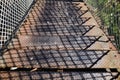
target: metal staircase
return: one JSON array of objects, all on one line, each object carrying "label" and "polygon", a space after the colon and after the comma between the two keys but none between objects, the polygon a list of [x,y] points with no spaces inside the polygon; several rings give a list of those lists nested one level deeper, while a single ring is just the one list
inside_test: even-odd
[{"label": "metal staircase", "polygon": [[87,6],[84,2],[79,2],[60,0],[36,0],[36,1],[25,20],[22,24],[19,30],[10,43],[4,53],[0,58],[0,64],[2,72],[0,72],[0,79],[6,79],[29,80],[63,80],[104,80],[117,79],[119,75],[119,72],[117,68],[120,68],[120,56],[118,52],[109,39],[105,34],[100,28],[96,21],[90,12]]}]

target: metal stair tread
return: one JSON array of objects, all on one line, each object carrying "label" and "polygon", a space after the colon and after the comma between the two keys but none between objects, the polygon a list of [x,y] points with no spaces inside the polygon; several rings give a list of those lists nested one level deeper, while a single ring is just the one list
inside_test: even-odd
[{"label": "metal stair tread", "polygon": [[[43,50],[45,49],[39,50],[22,49],[13,49],[9,50],[3,55],[4,63],[2,63],[6,65],[6,67],[10,67],[15,66],[21,68],[33,67],[34,68],[89,68],[94,65],[95,65],[97,61],[98,63],[98,60],[102,58],[103,56],[108,54],[109,52],[109,50],[51,50],[53,49],[49,50]],[[105,65],[100,65],[103,66]],[[104,66],[103,68],[105,68]]]}]

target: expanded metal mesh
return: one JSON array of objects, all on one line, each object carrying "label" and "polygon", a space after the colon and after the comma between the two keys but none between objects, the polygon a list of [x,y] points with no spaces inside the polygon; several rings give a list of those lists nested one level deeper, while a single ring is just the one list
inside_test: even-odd
[{"label": "expanded metal mesh", "polygon": [[13,34],[13,32],[17,29],[18,29],[20,23],[24,18],[26,14],[26,13],[28,10],[30,6],[33,2],[35,0],[0,0],[0,48],[1,48],[5,45],[6,41],[10,39],[10,38]]},{"label": "expanded metal mesh", "polygon": [[26,68],[26,67],[41,68],[90,68],[94,66],[99,60],[107,54],[109,53],[109,51],[93,50],[43,50],[45,49],[39,50],[31,50],[27,49],[29,50],[11,50],[7,52],[3,55],[4,64],[6,67],[10,67],[14,66]]},{"label": "expanded metal mesh", "polygon": [[64,73],[58,72],[46,72],[42,71],[41,73],[41,71],[37,72],[39,71],[33,72],[20,71],[18,72],[9,71],[7,72],[3,72],[1,73],[0,71],[0,79],[5,80],[7,80],[9,78],[11,80],[118,80],[115,78],[117,75],[117,73],[103,72],[105,73],[101,72],[62,72]]},{"label": "expanded metal mesh", "polygon": [[[77,4],[69,2],[65,0],[37,0],[37,1],[27,18],[23,25],[21,27],[18,34],[13,38],[7,50],[1,58],[0,56],[1,62],[0,66],[4,67],[5,68],[0,68],[1,72],[0,73],[0,79],[9,79],[14,80],[12,79],[23,80],[51,80],[49,79],[55,80],[59,80],[57,79],[64,80],[109,80],[116,79],[119,75],[117,71],[116,73],[110,72],[103,72],[97,69],[93,70],[90,70],[106,55],[110,53],[109,49],[107,50],[88,50],[94,43],[99,42],[106,42],[106,40],[101,41],[101,36],[86,36],[85,34],[93,28],[96,26],[94,25],[82,25],[90,19],[89,17],[80,17],[84,14],[89,10],[81,10],[80,11],[81,7],[76,7]],[[27,1],[27,5],[26,10],[31,3],[31,0]],[[86,71],[89,70],[91,71]]]}]

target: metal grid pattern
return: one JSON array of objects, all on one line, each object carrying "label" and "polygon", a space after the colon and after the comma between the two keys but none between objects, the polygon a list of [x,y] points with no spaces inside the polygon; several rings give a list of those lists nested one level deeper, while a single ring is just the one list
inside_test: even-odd
[{"label": "metal grid pattern", "polygon": [[[79,6],[79,8],[75,6],[73,6],[75,5],[69,2],[59,1],[48,1],[44,2],[45,0],[43,1],[38,2],[40,1],[38,1],[36,5],[36,9],[33,9],[34,13],[33,11],[31,15],[29,15],[28,22],[25,23],[28,24],[40,24],[51,25],[49,24],[53,25],[54,24],[59,25],[63,24],[61,25],[65,25],[69,26],[70,24],[73,25],[78,25],[76,24],[80,25],[84,23],[88,20],[90,19],[90,17],[86,18],[88,17],[82,17],[82,18],[80,17],[88,11],[88,10],[83,11],[79,10],[81,9]],[[40,16],[37,18],[36,17],[35,19],[36,15]],[[48,6],[45,6],[46,5]],[[77,14],[74,14],[75,13]],[[32,18],[33,17],[35,18]],[[36,22],[33,22],[34,21]]]},{"label": "metal grid pattern", "polygon": [[[79,26],[79,25],[74,26],[76,25],[72,26],[74,25],[69,26],[65,25],[38,25],[34,26],[30,25],[31,26],[25,27],[25,26],[21,28],[20,32],[19,30],[20,33],[18,34],[23,35],[35,35],[36,34],[41,36],[45,35],[49,36],[62,35],[84,35],[88,32],[93,28],[95,27],[91,25],[83,25]],[[22,30],[23,29],[25,30]]]},{"label": "metal grid pattern", "polygon": [[[16,41],[12,43],[13,46],[11,47],[16,48],[23,48],[27,46],[30,48],[31,47],[36,47],[47,49],[75,49],[73,48],[82,49],[86,49],[89,47],[101,37],[102,36],[94,37],[96,36],[84,36],[87,32],[88,32],[93,28],[96,26],[92,25],[82,25],[90,19],[90,17],[80,17],[84,14],[89,10],[81,10],[80,11],[81,7],[76,7],[77,4],[74,4],[70,2],[66,1],[50,1],[46,0],[40,1],[38,0],[34,7],[36,7],[35,8],[31,10],[31,12],[28,17],[26,21],[19,31],[19,35],[20,35]],[[49,40],[54,40],[52,39],[58,39],[53,42],[53,43],[47,40]],[[49,42],[43,42],[41,41],[46,40]],[[15,45],[16,43],[17,47],[13,45]],[[36,41],[37,38],[37,43]],[[45,44],[47,45],[42,45]],[[46,5],[48,6],[45,6]],[[50,6],[51,5],[53,6]],[[80,36],[77,36],[78,35]],[[56,37],[57,35],[57,38]],[[73,39],[75,40],[72,40]],[[41,42],[38,42],[39,41]],[[50,44],[51,43],[53,44]]]},{"label": "metal grid pattern", "polygon": [[109,53],[109,51],[105,51],[93,50],[43,50],[45,49],[39,50],[31,50],[27,49],[29,50],[11,50],[6,53],[3,57],[4,61],[4,65],[5,63],[6,67],[10,67],[14,66],[26,68],[26,67],[43,68],[90,68],[94,66],[99,60],[107,54]]},{"label": "metal grid pattern", "polygon": [[11,80],[116,80],[116,78],[115,78],[117,74],[118,73],[103,72],[68,72],[70,73],[66,72],[61,72],[63,73],[59,72],[24,72],[26,71],[15,72],[11,71],[13,72],[0,72],[0,79],[5,80],[9,78]]},{"label": "metal grid pattern", "polygon": [[[62,2],[58,1],[60,2],[58,6],[57,4],[50,6],[48,4],[51,2],[47,3],[44,3],[42,4],[42,2],[37,4],[40,4],[35,6],[37,7],[34,9],[32,9],[32,11],[28,18],[24,24],[26,24],[20,29],[20,33],[21,35],[25,34],[28,35],[32,33],[32,35],[37,35],[35,34],[42,35],[83,35],[87,33],[89,31],[95,26],[93,25],[81,25],[86,22],[91,18],[89,17],[82,17],[82,18],[80,17],[88,11],[89,10],[76,10],[76,13],[80,13],[78,14],[74,14],[75,10],[73,11],[71,11],[71,9],[70,5],[72,6],[73,4],[72,3],[68,5],[66,5],[64,4],[69,2],[60,1]],[[66,7],[66,9],[63,7],[68,6],[68,10]],[[48,6],[43,5],[43,4],[45,4]],[[58,2],[57,0],[56,2]],[[75,9],[75,6],[74,7]]]},{"label": "metal grid pattern", "polygon": [[92,36],[42,36],[44,37],[40,36],[19,36],[21,47],[27,47],[25,46],[31,47],[35,46],[39,48],[50,49],[86,49],[88,48],[98,40],[100,40],[98,39],[102,36],[98,37]]},{"label": "metal grid pattern", "polygon": [[15,35],[12,33],[17,29],[19,28],[20,22],[25,18],[23,17],[27,14],[26,13],[28,10],[33,1],[34,0],[0,0],[0,48],[2,48],[2,46],[5,46],[5,42],[11,38],[11,36]]},{"label": "metal grid pattern", "polygon": [[[43,80],[44,79],[48,80],[53,79],[57,80],[58,79],[63,80],[61,79],[76,80],[78,79],[83,80],[105,80],[113,79],[118,77],[118,73],[116,70],[116,73],[110,72],[96,72],[98,71],[92,72],[83,72],[74,71],[64,72],[56,72],[47,70],[48,68],[51,70],[55,68],[59,70],[60,69],[61,70],[62,68],[67,69],[71,69],[71,68],[76,70],[80,68],[81,68],[81,70],[86,68],[90,69],[94,67],[96,63],[101,60],[104,56],[110,52],[109,48],[105,50],[103,48],[99,50],[95,50],[94,47],[90,49],[87,48],[91,47],[94,43],[99,42],[107,42],[106,39],[101,39],[102,35],[94,36],[86,36],[85,34],[91,30],[96,26],[94,25],[82,25],[86,22],[92,18],[90,17],[81,17],[89,10],[81,10],[81,7],[75,7],[79,5],[80,4],[73,3],[69,1],[65,0],[37,0],[37,1],[26,20],[22,26],[21,27],[17,35],[13,38],[11,43],[8,48],[4,54],[0,59],[2,59],[3,60],[0,66],[11,69],[13,67],[19,68],[18,71],[20,72],[16,72],[8,70],[9,72],[2,71],[0,75],[0,79],[16,79],[21,80],[23,77],[26,80],[35,79],[39,79]],[[33,69],[30,72],[24,69]],[[36,68],[42,70],[40,71],[36,71],[35,72]],[[47,71],[42,71],[43,67]],[[26,71],[21,70],[23,69]]]},{"label": "metal grid pattern", "polygon": [[[33,64],[32,64],[31,60],[30,56],[31,55],[35,58],[36,56],[35,62],[39,61],[37,62],[38,66],[40,66],[41,64],[37,55],[41,54],[45,59],[49,56],[46,56],[46,54],[50,54],[50,58],[54,61],[54,66],[55,64],[58,68],[59,67],[63,65],[66,67],[72,67],[70,66],[77,67],[78,67],[77,62],[82,63],[78,65],[82,67],[83,68],[88,67],[92,67],[98,60],[106,54],[108,53],[108,51],[104,51],[104,49],[97,51],[94,49],[90,51],[88,51],[88,48],[92,46],[94,43],[99,42],[106,42],[105,40],[101,40],[101,36],[85,36],[86,33],[94,27],[96,26],[94,25],[81,25],[89,19],[85,17],[84,18],[80,16],[82,12],[80,9],[82,8],[77,8],[76,5],[78,5],[70,2],[58,1],[53,1],[43,0],[45,1],[38,0],[34,7],[31,11],[27,19],[21,28],[18,34],[14,38],[12,43],[11,41],[11,45],[8,48],[8,49],[3,56],[5,56],[3,58],[5,62],[5,65],[18,66],[19,66],[23,65],[27,67],[29,65],[25,65],[23,64],[28,64],[31,66],[37,66]],[[56,17],[57,18],[60,18],[64,16],[66,20],[66,23],[65,25],[64,23],[65,21],[57,21]],[[46,60],[43,62],[48,62],[42,65],[49,65],[46,67],[52,66],[49,64],[53,64],[50,62],[49,61],[51,60]],[[54,14],[43,14],[52,10],[47,9],[49,8],[53,9],[52,13],[57,12],[53,15]],[[55,22],[51,20],[48,23],[46,19],[51,19],[51,18],[55,18],[56,22]],[[78,21],[72,22],[72,19],[80,20],[82,21]],[[56,65],[59,63],[58,59],[62,60],[60,61],[61,65]],[[78,13],[81,11],[81,12],[79,15],[75,15],[74,13]],[[70,54],[75,54],[75,56],[72,57]],[[69,56],[66,56],[62,55],[63,53]],[[23,34],[24,31],[27,34]],[[42,23],[41,21],[46,21]],[[38,34],[33,34],[35,33],[40,33]],[[108,50],[109,50],[109,48],[105,49]],[[56,55],[59,55],[57,58]],[[49,18],[49,15],[50,16],[52,17]],[[50,53],[55,52],[52,54]],[[47,16],[46,17],[46,18],[43,17]],[[30,55],[28,55],[29,52]],[[26,55],[25,56],[25,57],[22,56]],[[74,57],[76,58],[74,59],[73,57]],[[75,60],[78,59],[78,61]],[[86,12],[88,11],[83,11]],[[90,56],[92,55],[93,57]],[[70,63],[71,65],[68,64]]]}]

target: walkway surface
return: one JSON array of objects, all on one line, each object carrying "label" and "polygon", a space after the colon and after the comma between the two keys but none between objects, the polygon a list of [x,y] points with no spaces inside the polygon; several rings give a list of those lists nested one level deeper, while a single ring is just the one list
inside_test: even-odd
[{"label": "walkway surface", "polygon": [[[35,80],[39,79],[43,80],[43,79],[47,80],[51,79],[51,80],[55,79],[56,80],[75,80],[79,79],[84,80],[108,80],[116,78],[119,74],[116,72],[108,72],[94,71],[90,71],[92,68],[96,70],[98,69],[96,68],[120,68],[120,55],[116,49],[108,38],[100,28],[100,27],[97,23],[94,18],[89,11],[88,7],[82,2],[74,2],[58,0],[54,1],[55,0],[37,0],[37,1],[29,13],[28,17],[26,19],[22,25],[16,36],[12,39],[12,41],[9,46],[8,49],[1,58],[1,62],[0,66],[4,68],[9,68],[12,70],[14,70],[18,68],[22,70],[23,68],[23,71],[10,71],[8,72],[4,71],[0,72],[0,79],[5,79],[28,80],[32,79]],[[83,69],[83,72],[78,70]],[[86,68],[90,70],[87,72]],[[26,71],[30,69],[32,70],[30,71]],[[65,73],[64,70],[68,70]]]}]

